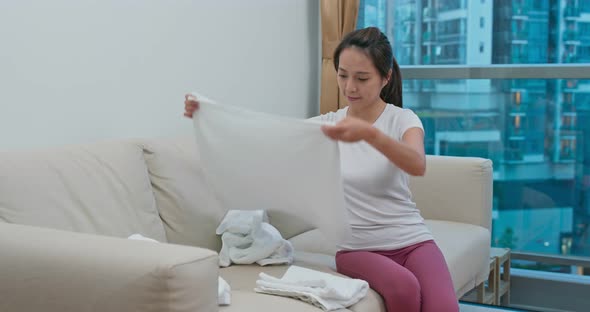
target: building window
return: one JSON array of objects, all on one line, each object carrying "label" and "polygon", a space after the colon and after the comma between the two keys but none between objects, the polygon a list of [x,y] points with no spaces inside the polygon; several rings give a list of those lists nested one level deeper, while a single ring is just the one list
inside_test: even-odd
[{"label": "building window", "polygon": [[[509,226],[514,230],[514,251],[560,255],[561,236],[568,235],[568,254],[590,259],[590,187],[590,154],[587,142],[590,130],[590,76],[584,74],[583,79],[575,79],[567,74],[562,77],[548,63],[574,63],[590,74],[590,24],[581,16],[590,14],[590,0],[565,0],[543,1],[522,0],[504,1],[482,1],[453,0],[361,0],[361,10],[372,11],[378,4],[387,3],[387,14],[380,15],[387,27],[382,29],[389,35],[395,56],[399,56],[403,71],[425,74],[424,78],[404,80],[404,95],[423,121],[430,126],[425,135],[425,150],[443,155],[485,155],[494,161],[494,194],[497,217],[493,220],[492,243],[502,239],[502,230]],[[521,64],[540,64],[531,67],[534,72],[548,71],[556,75],[558,79],[515,78],[510,74],[504,79],[483,77],[464,79],[455,76],[455,69],[497,65],[517,68]],[[461,133],[466,139],[447,143],[447,148],[435,148],[436,134],[444,131]],[[463,5],[466,12],[449,12],[427,22],[419,20],[425,6],[432,8],[434,14],[457,9]],[[530,266],[542,270],[576,273],[568,266],[539,264]],[[495,143],[476,146],[474,142],[493,132]],[[456,114],[485,119],[487,123],[479,123],[453,118]],[[577,15],[564,15],[564,8],[568,3],[581,13]],[[547,202],[539,202],[536,197],[535,187],[548,196]],[[418,64],[450,65],[455,63],[460,66],[422,66],[403,67]],[[369,26],[359,18],[358,28]],[[534,220],[534,224],[524,223],[520,220]],[[472,18],[471,27],[467,27],[467,18]],[[386,19],[392,13],[400,18]],[[427,32],[431,35],[426,38],[421,35]]]}]

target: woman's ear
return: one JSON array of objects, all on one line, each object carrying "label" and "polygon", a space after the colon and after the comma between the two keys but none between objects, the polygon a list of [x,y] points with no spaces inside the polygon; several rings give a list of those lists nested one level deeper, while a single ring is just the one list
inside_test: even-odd
[{"label": "woman's ear", "polygon": [[392,70],[390,69],[388,73],[386,79],[385,77],[383,85],[382,87],[384,87],[390,82],[392,74]]}]

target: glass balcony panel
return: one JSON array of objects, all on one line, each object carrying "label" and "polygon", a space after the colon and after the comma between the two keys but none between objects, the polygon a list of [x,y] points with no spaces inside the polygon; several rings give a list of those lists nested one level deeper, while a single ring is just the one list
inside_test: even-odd
[{"label": "glass balcony panel", "polygon": [[[564,84],[565,79],[472,79],[468,80],[445,79],[441,80],[405,80],[404,85],[404,105],[414,110],[424,123],[426,136],[425,141],[427,154],[487,157],[494,161],[494,207],[498,208],[494,214],[492,240],[494,246],[511,248],[516,251],[560,255],[590,257],[590,135],[590,80],[577,80],[572,86],[578,90],[575,94],[564,92],[559,86]],[[567,105],[578,108],[575,113],[562,110]],[[559,267],[559,271],[568,271],[567,268]]]}]

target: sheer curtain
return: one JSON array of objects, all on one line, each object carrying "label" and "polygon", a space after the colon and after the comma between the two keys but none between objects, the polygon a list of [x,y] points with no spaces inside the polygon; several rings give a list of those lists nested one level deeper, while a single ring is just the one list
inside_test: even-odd
[{"label": "sheer curtain", "polygon": [[321,0],[321,17],[322,39],[322,60],[320,110],[322,114],[342,108],[346,105],[338,89],[336,73],[334,67],[333,53],[343,36],[352,31],[356,28],[360,0]]}]

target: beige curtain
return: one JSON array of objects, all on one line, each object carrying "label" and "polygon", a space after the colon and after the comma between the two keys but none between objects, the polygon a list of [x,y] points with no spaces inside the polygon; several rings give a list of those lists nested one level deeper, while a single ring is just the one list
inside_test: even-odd
[{"label": "beige curtain", "polygon": [[322,38],[322,61],[320,107],[320,113],[325,113],[336,110],[346,105],[339,91],[337,83],[333,60],[333,53],[343,36],[352,31],[356,28],[360,0],[321,0],[321,16]]}]

